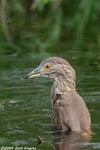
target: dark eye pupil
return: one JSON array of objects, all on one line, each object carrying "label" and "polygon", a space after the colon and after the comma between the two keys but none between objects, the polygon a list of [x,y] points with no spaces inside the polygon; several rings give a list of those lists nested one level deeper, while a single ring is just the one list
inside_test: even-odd
[{"label": "dark eye pupil", "polygon": [[49,65],[45,66],[48,68],[49,68]]},{"label": "dark eye pupil", "polygon": [[50,68],[50,65],[49,64],[45,64],[45,66],[44,67],[48,69]]}]

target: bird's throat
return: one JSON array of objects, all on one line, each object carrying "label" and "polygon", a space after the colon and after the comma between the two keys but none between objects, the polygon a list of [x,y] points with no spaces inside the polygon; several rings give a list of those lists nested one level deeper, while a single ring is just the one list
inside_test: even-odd
[{"label": "bird's throat", "polygon": [[64,93],[68,93],[67,94],[72,91],[75,90],[75,83],[69,79],[63,78],[64,79],[61,78],[57,79],[59,78],[55,79],[55,80],[52,87],[51,91],[51,95],[52,99],[56,99],[57,97],[57,95],[63,95]]}]

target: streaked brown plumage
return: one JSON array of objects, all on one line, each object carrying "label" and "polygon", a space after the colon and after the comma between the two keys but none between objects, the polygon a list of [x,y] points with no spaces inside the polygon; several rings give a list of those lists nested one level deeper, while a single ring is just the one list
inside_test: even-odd
[{"label": "streaked brown plumage", "polygon": [[76,132],[85,131],[90,131],[90,126],[91,122],[90,115],[85,103],[81,97],[77,93],[75,88],[76,84],[75,85],[76,75],[74,70],[71,66],[67,61],[61,58],[57,57],[50,57],[42,62],[37,68],[30,73],[28,74],[26,78],[40,77],[47,77],[55,79],[51,90],[52,103],[53,111],[52,122],[53,120],[53,128],[56,130],[65,130],[69,129],[72,131],[78,131]]}]

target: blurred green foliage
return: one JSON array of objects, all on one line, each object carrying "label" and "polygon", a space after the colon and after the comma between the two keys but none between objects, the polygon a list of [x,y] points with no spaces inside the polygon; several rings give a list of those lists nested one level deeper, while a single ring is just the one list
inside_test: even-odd
[{"label": "blurred green foliage", "polygon": [[0,23],[0,55],[4,55],[11,54],[19,55],[27,53],[31,53],[35,52],[42,53],[49,52],[70,50],[79,51],[87,51],[89,55],[92,55],[98,58],[100,57],[99,49],[100,47],[100,1],[96,0],[74,0],[28,0],[11,0],[9,1],[5,0],[1,0],[0,9],[1,18]]}]

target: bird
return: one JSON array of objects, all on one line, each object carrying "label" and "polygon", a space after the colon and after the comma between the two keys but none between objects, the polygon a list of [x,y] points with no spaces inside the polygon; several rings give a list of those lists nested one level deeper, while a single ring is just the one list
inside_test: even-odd
[{"label": "bird", "polygon": [[76,88],[76,73],[72,66],[71,66],[69,62],[62,58],[58,57],[49,57],[42,61],[37,68],[33,70],[25,76],[25,79],[30,78],[41,77],[52,78],[53,80],[53,84],[51,90],[52,108],[53,111],[52,116],[52,125],[54,130],[57,131],[63,131],[82,132],[90,132],[91,130],[91,119],[90,114],[85,102],[84,101],[81,96],[77,93]]}]

